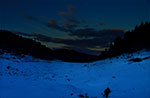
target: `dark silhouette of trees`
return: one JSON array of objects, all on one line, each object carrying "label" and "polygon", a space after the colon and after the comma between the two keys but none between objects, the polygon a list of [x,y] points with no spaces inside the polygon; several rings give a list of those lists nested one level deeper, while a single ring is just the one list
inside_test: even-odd
[{"label": "dark silhouette of trees", "polygon": [[150,49],[150,23],[148,22],[143,23],[143,22],[138,26],[136,25],[134,29],[135,30],[129,31],[128,31],[125,33],[123,38],[120,37],[115,39],[113,43],[111,41],[110,47],[109,45],[109,50],[102,53],[101,52],[100,58],[103,59],[110,57],[112,57],[120,55],[123,53],[129,53],[144,49]]},{"label": "dark silhouette of trees", "polygon": [[9,31],[4,30],[0,30],[0,49],[5,50],[5,51],[14,53],[15,55],[26,54],[36,57],[43,59],[48,59],[50,60],[54,58],[50,55],[52,55],[52,50],[43,45],[42,46],[40,42],[37,42],[31,39],[24,38]]}]

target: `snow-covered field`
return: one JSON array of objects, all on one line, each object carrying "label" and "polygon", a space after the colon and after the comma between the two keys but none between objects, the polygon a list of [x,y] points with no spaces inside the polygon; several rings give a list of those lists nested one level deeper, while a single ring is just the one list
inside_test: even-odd
[{"label": "snow-covered field", "polygon": [[81,98],[77,95],[82,95],[86,98],[103,98],[104,89],[109,88],[111,91],[108,98],[150,98],[150,58],[137,62],[127,61],[134,58],[144,58],[150,56],[150,51],[141,51],[133,54],[133,55],[129,54],[125,54],[116,58],[108,59],[94,62],[90,63],[70,63],[59,61],[49,61],[34,59],[31,57],[27,56],[20,58],[7,54],[0,55],[0,98]]}]

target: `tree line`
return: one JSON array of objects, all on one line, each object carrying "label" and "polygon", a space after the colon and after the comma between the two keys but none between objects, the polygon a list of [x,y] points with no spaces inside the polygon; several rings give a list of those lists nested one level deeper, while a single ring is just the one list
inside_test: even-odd
[{"label": "tree line", "polygon": [[100,56],[98,56],[102,59],[104,59],[110,57],[118,56],[122,54],[123,53],[131,53],[139,50],[146,49],[150,49],[150,22],[140,22],[142,23],[138,26],[137,24],[134,29],[134,30],[129,31],[125,32],[124,36],[123,38],[119,37],[117,37],[114,41],[110,43],[108,51],[106,48],[106,51],[102,52]]}]

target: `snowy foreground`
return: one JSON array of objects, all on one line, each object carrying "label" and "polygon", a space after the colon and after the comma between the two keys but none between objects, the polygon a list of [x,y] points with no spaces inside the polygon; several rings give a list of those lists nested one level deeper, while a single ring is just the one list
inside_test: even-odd
[{"label": "snowy foreground", "polygon": [[83,95],[83,98],[103,98],[104,89],[109,88],[111,91],[108,98],[150,98],[150,58],[144,59],[138,62],[127,61],[134,58],[144,58],[150,56],[150,52],[146,51],[141,51],[133,54],[133,55],[129,54],[125,54],[116,58],[109,59],[98,61],[91,63],[70,63],[58,61],[46,61],[32,58],[28,56],[22,57],[17,57],[7,54],[0,55],[0,98],[82,98],[77,95]]}]

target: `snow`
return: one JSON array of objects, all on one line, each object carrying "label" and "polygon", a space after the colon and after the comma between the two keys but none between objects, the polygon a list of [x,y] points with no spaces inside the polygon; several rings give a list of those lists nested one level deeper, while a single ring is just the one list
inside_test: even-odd
[{"label": "snow", "polygon": [[[98,61],[90,63],[71,63],[59,61],[47,61],[34,58],[26,55],[25,57],[21,58],[14,56],[10,54],[6,53],[0,56],[0,98],[79,98],[78,95],[81,94],[85,96],[86,92],[90,98],[94,97],[97,98],[103,98],[102,94],[107,87],[110,88],[111,92],[109,95],[109,98],[150,98],[150,59],[143,60],[140,62],[132,62],[127,60],[135,58],[142,58],[150,56],[150,51],[143,50],[132,54],[124,54],[118,57],[119,58],[114,58],[103,60]],[[84,97],[87,98],[89,97]]]}]

